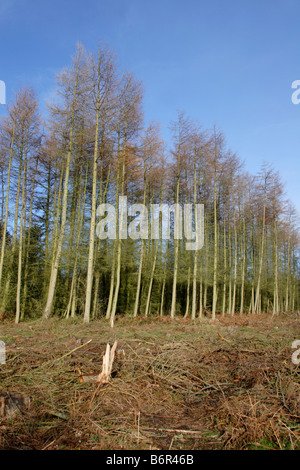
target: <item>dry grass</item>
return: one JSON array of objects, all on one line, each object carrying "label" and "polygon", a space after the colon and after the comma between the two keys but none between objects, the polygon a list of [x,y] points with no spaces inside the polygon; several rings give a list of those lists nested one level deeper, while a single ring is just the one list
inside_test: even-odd
[{"label": "dry grass", "polygon": [[[119,319],[112,331],[106,321],[98,321],[85,326],[78,322],[53,319],[45,322],[40,320],[16,325],[1,322],[0,338],[7,343],[7,363],[0,366],[0,394],[22,394],[32,400],[30,408],[12,416],[0,418],[0,449],[162,449],[300,449],[300,391],[299,368],[291,362],[291,343],[300,337],[299,321],[294,315],[271,319],[268,315],[219,319],[214,322],[205,319],[200,323],[178,320],[172,323],[167,319]],[[112,345],[116,339],[119,343],[110,384],[100,387],[94,383],[79,383],[79,374],[100,373],[102,366],[102,358],[108,342]]]}]

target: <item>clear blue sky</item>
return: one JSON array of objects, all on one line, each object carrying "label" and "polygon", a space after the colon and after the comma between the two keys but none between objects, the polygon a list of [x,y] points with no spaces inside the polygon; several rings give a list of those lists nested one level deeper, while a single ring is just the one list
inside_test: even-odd
[{"label": "clear blue sky", "polygon": [[[280,173],[286,185],[287,195],[300,211],[300,106],[291,104],[292,82],[300,78],[300,0],[80,0],[0,0],[0,80],[6,81],[8,101],[21,85],[33,85],[41,99],[41,110],[45,111],[45,102],[55,95],[55,74],[68,64],[79,40],[87,49],[96,51],[99,40],[110,45],[115,51],[121,67],[130,69],[145,84],[145,122],[155,119],[162,123],[164,136],[168,136],[168,123],[176,118],[177,110],[183,110],[207,129],[215,125],[226,134],[228,146],[240,155],[249,171],[256,173],[264,161],[271,163]],[[0,115],[4,115],[6,109],[0,105]]]}]

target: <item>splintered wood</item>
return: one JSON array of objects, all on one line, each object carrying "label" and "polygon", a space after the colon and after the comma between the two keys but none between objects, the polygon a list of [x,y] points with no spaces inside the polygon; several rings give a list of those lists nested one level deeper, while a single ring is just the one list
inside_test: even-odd
[{"label": "splintered wood", "polygon": [[109,383],[111,375],[115,354],[117,346],[117,342],[116,340],[114,344],[111,348],[109,344],[107,344],[106,348],[106,352],[104,356],[103,357],[103,361],[102,372],[98,375],[82,375],[79,377],[79,381],[82,382],[95,382],[99,384],[105,384]]}]

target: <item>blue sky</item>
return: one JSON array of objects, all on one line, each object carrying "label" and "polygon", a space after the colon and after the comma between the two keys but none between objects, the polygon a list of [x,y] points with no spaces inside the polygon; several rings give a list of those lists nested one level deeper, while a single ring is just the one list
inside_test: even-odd
[{"label": "blue sky", "polygon": [[[45,102],[55,95],[55,74],[68,64],[78,41],[90,50],[96,51],[99,39],[114,49],[121,68],[131,70],[145,85],[144,107],[146,123],[153,119],[161,122],[164,136],[168,139],[168,125],[176,116],[178,110],[183,110],[207,129],[215,125],[224,132],[229,147],[244,159],[246,169],[253,173],[257,173],[264,161],[271,163],[280,173],[286,185],[287,196],[292,200],[300,213],[300,106],[292,104],[292,82],[300,78],[300,0],[112,0],[0,0],[0,80],[5,80],[9,101],[21,85],[31,85],[37,90],[41,103],[41,111],[45,110]],[[5,107],[0,105],[0,116],[5,114]]]}]

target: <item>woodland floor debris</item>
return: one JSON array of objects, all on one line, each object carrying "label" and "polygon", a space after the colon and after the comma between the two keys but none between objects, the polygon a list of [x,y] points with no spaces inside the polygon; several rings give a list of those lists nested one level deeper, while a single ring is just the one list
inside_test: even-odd
[{"label": "woodland floor debris", "polygon": [[[299,317],[283,315],[272,319],[270,315],[219,318],[214,322],[205,318],[200,322],[178,319],[171,323],[167,318],[135,319],[117,318],[113,331],[106,321],[96,321],[84,326],[80,321],[52,319],[45,321],[24,322],[17,326],[8,322],[0,324],[0,339],[6,343],[7,363],[0,366],[0,397],[21,396],[30,400],[30,406],[24,406],[10,416],[3,412],[0,417],[0,449],[135,449],[189,450],[196,449],[300,449],[300,368],[291,361],[293,340],[300,339]],[[117,340],[119,345],[106,372],[110,378],[101,383],[78,380],[79,375],[99,377],[108,345],[113,345]],[[80,348],[74,339],[80,338]]]},{"label": "woodland floor debris", "polygon": [[22,409],[29,409],[30,405],[30,399],[20,394],[13,393],[15,394],[6,393],[0,395],[0,417],[9,418],[13,417],[17,413],[22,411]]}]

